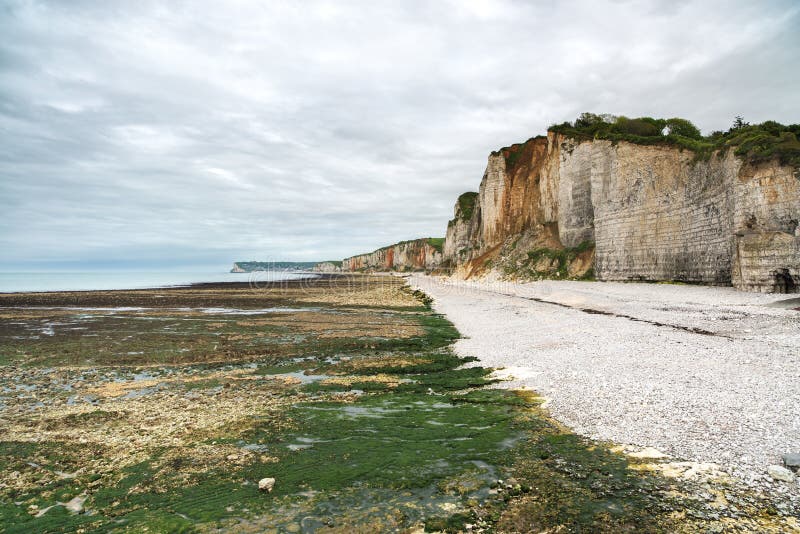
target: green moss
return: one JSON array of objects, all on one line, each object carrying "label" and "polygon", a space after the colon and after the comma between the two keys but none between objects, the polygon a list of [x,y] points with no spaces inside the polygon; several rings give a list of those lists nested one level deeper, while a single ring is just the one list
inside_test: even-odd
[{"label": "green moss", "polygon": [[184,384],[185,389],[190,391],[193,390],[199,390],[210,389],[222,386],[223,382],[218,379],[210,379],[206,380],[203,380],[188,382]]},{"label": "green moss", "polygon": [[412,391],[424,393],[440,393],[450,391],[459,391],[489,385],[498,381],[489,377],[491,370],[479,367],[474,368],[458,369],[435,373],[427,373],[413,378],[413,382],[401,384],[397,387],[397,391],[403,392]]},{"label": "green moss", "polygon": [[465,525],[474,521],[474,515],[466,513],[457,513],[450,516],[438,517],[430,518],[425,521],[425,532],[436,532],[457,533],[466,531]]}]

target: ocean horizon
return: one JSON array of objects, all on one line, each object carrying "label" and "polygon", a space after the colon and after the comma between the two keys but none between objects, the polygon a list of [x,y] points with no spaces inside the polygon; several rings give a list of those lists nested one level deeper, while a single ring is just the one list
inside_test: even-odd
[{"label": "ocean horizon", "polygon": [[308,272],[290,271],[262,271],[242,273],[233,273],[226,271],[189,272],[167,271],[108,271],[0,272],[0,293],[66,291],[122,290],[188,286],[192,284],[212,282],[251,282],[255,284],[273,281],[297,279],[316,275]]}]

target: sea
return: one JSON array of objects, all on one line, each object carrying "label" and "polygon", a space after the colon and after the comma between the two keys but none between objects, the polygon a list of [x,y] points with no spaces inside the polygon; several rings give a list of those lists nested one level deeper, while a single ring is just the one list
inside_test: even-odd
[{"label": "sea", "polygon": [[189,286],[188,285],[207,282],[247,282],[255,285],[264,282],[305,278],[319,276],[313,273],[292,271],[261,271],[249,273],[234,273],[222,271],[196,272],[177,272],[173,271],[161,272],[148,271],[144,272],[116,271],[76,272],[0,272],[0,293],[99,290],[136,289]]}]

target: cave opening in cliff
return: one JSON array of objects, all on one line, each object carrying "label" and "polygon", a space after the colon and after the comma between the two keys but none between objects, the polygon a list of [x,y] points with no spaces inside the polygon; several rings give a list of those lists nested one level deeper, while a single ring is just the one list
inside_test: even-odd
[{"label": "cave opening in cliff", "polygon": [[774,273],[775,279],[775,293],[793,293],[797,292],[797,285],[788,268],[781,269],[777,269]]}]

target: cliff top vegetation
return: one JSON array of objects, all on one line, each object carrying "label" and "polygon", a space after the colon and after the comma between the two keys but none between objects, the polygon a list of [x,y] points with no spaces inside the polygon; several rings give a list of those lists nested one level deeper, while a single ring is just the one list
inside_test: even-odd
[{"label": "cliff top vegetation", "polygon": [[800,124],[784,125],[774,121],[767,121],[753,126],[737,116],[728,131],[715,131],[705,137],[691,121],[681,118],[659,119],[648,117],[631,118],[606,114],[582,113],[574,122],[566,122],[549,126],[548,131],[556,132],[578,140],[605,139],[613,142],[624,141],[644,145],[660,144],[676,146],[694,151],[701,158],[709,157],[713,152],[734,149],[736,155],[751,163],[760,163],[777,158],[782,165],[791,165],[800,171]]},{"label": "cliff top vegetation", "polygon": [[476,204],[478,201],[478,192],[464,192],[458,198],[457,203],[458,209],[454,218],[448,221],[448,228],[460,221],[468,221],[472,218]]},{"label": "cliff top vegetation", "polygon": [[465,192],[458,197],[458,203],[461,220],[467,220],[471,219],[478,196],[478,192]]},{"label": "cliff top vegetation", "polygon": [[445,239],[446,238],[427,238],[426,240],[430,246],[431,246],[439,252],[442,252]]}]

